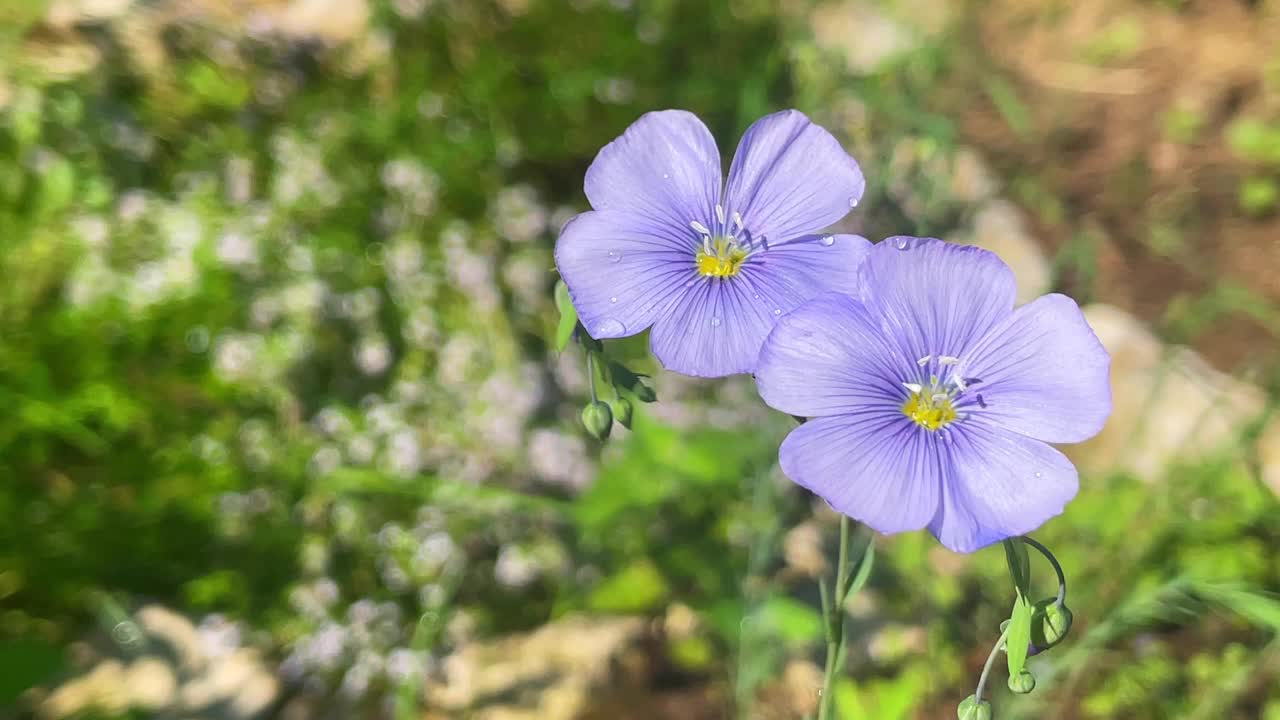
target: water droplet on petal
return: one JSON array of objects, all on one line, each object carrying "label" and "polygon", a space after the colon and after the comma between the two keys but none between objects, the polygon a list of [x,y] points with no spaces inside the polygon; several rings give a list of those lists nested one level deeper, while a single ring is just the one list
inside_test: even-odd
[{"label": "water droplet on petal", "polygon": [[697,278],[691,278],[684,283],[684,287],[690,287],[694,285],[697,280]]},{"label": "water droplet on petal", "polygon": [[712,327],[720,327],[722,323],[721,319],[718,317],[711,317],[710,323]]},{"label": "water droplet on petal", "polygon": [[615,319],[605,319],[596,325],[594,332],[594,336],[605,338],[619,337],[625,334],[626,330],[625,326],[619,321]]},{"label": "water droplet on petal", "polygon": [[760,297],[759,293],[754,293],[753,296],[753,298],[758,300]]},{"label": "water droplet on petal", "polygon": [[777,316],[781,315],[782,312],[780,308],[775,308],[773,312],[774,315]]},{"label": "water droplet on petal", "polygon": [[620,262],[622,258],[622,253],[615,251],[609,251],[608,255],[610,262],[615,264]]},{"label": "water droplet on petal", "polygon": [[669,174],[667,173],[663,173],[662,177],[664,178],[662,179],[669,179]]},{"label": "water droplet on petal", "polygon": [[617,298],[616,296],[610,298],[610,302],[612,303],[616,303],[618,299]]},{"label": "water droplet on petal", "polygon": [[1035,472],[1034,475],[1036,478],[1040,478],[1042,477],[1042,473],[1040,472]]},{"label": "water droplet on petal", "polygon": [[834,243],[834,236],[830,235],[826,235],[821,238],[820,242],[824,246],[832,246]]},{"label": "water droplet on petal", "polygon": [[896,242],[897,249],[902,250],[906,250],[908,246],[908,241],[904,238],[899,238]]},{"label": "water droplet on petal", "polygon": [[849,199],[849,205],[851,209],[857,206],[859,202],[859,198],[856,196],[851,196]]}]

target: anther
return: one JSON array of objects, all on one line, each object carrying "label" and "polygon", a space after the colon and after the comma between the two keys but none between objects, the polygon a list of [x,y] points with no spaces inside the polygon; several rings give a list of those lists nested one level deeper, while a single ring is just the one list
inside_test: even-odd
[{"label": "anther", "polygon": [[709,228],[697,220],[690,221],[690,227],[697,232],[705,236],[709,236],[712,234]]},{"label": "anther", "polygon": [[742,232],[745,228],[742,216],[739,211],[734,211],[732,216],[736,229],[735,235],[738,232]]},{"label": "anther", "polygon": [[904,381],[903,386],[910,391],[917,394],[922,392],[923,386],[919,384],[913,383],[905,383]]},{"label": "anther", "polygon": [[942,355],[938,357],[939,364],[946,366],[958,364],[961,361],[958,357]]},{"label": "anther", "polygon": [[929,363],[932,359],[932,355],[927,355],[917,360],[917,366],[923,367]]},{"label": "anther", "polygon": [[724,209],[722,205],[718,204],[715,206],[715,210],[719,225],[723,227],[726,223],[726,218]]}]

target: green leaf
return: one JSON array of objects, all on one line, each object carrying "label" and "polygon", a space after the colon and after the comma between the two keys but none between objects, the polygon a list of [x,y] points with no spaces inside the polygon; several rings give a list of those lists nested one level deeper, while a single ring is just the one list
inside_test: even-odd
[{"label": "green leaf", "polygon": [[759,620],[762,626],[782,640],[786,645],[794,647],[804,647],[823,635],[824,622],[820,613],[815,608],[788,597],[780,596],[767,600],[759,610]]},{"label": "green leaf", "polygon": [[560,317],[555,338],[555,346],[558,351],[563,351],[572,338],[574,330],[578,323],[578,316],[569,294],[566,284],[561,280],[555,285],[555,304],[560,313]]},{"label": "green leaf", "polygon": [[642,376],[634,372],[618,362],[610,361],[608,365],[610,379],[614,387],[632,392],[640,402],[649,403],[654,402],[657,398],[654,390],[642,380]]},{"label": "green leaf", "polygon": [[669,593],[669,587],[657,568],[649,560],[642,560],[633,564],[606,580],[592,592],[588,600],[588,606],[594,611],[620,613],[640,613],[655,609],[662,605]]},{"label": "green leaf", "polygon": [[869,537],[855,575],[851,579],[843,594],[843,599],[846,600],[857,593],[867,582],[874,564],[875,552],[875,535]]},{"label": "green leaf", "polygon": [[1029,648],[1031,633],[1032,607],[1026,600],[1024,595],[1019,591],[1010,618],[1010,624],[1006,644],[1008,667],[1010,676],[1017,676],[1024,668]]},{"label": "green leaf", "polygon": [[1016,589],[1020,595],[1026,597],[1030,597],[1030,562],[1026,545],[1018,538],[1011,538],[1003,541],[1006,558]]}]

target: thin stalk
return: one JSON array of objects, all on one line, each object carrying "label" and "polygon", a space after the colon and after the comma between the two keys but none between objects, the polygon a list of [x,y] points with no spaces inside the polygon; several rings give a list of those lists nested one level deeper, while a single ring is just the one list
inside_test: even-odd
[{"label": "thin stalk", "polygon": [[593,404],[598,402],[598,398],[596,386],[596,378],[594,358],[595,353],[587,349],[587,370],[590,393],[591,400]]},{"label": "thin stalk", "polygon": [[831,602],[827,606],[828,611],[826,619],[827,637],[827,650],[823,681],[819,702],[819,711],[818,720],[827,720],[832,717],[833,699],[836,673],[841,664],[839,660],[844,650],[845,631],[844,626],[846,593],[848,589],[848,554],[850,527],[850,519],[842,513],[840,521],[840,542],[839,546],[836,582],[832,592]]},{"label": "thin stalk", "polygon": [[981,701],[986,682],[994,663],[994,661],[1001,648],[1005,646],[1010,627],[1006,627],[992,649],[984,665],[974,696],[977,702]]},{"label": "thin stalk", "polygon": [[1056,558],[1048,548],[1039,542],[1027,536],[1022,536],[1019,539],[1039,552],[1048,560],[1055,570],[1059,583],[1059,587],[1056,604],[1060,607],[1064,604],[1067,590],[1066,580],[1064,572]]}]

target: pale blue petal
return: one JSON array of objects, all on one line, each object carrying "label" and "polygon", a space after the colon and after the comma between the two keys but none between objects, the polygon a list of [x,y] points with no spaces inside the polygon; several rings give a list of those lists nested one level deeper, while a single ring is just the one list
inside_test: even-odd
[{"label": "pale blue petal", "polygon": [[743,136],[732,163],[725,195],[727,210],[741,213],[744,225],[754,237],[776,242],[819,231],[843,218],[862,196],[865,184],[860,168],[828,131],[812,123],[802,112],[790,110],[766,116],[755,122]]},{"label": "pale blue petal", "polygon": [[575,216],[562,230],[555,247],[556,266],[565,282],[583,325],[592,336],[599,339],[622,337],[639,333],[646,329],[683,293],[685,284],[697,276],[693,253],[660,222],[647,217],[619,211],[592,211]]},{"label": "pale blue petal", "polygon": [[594,209],[624,211],[646,217],[681,231],[689,237],[691,247],[700,239],[690,226],[691,221],[708,224],[720,199],[722,180],[719,152],[712,136],[704,124],[692,113],[677,109],[645,113],[619,137],[601,149],[587,172],[584,185],[587,197]]},{"label": "pale blue petal", "polygon": [[1109,376],[1110,357],[1088,325],[1076,302],[1064,295],[1050,294],[1019,308],[970,349],[957,369],[962,375],[981,380],[971,390],[974,400],[981,394],[982,405],[970,400],[968,411],[995,425],[1045,442],[1066,443],[1083,441],[1100,432],[1112,409]]},{"label": "pale blue petal", "polygon": [[854,415],[826,417],[810,420],[792,431],[783,442],[779,452],[781,467],[789,478],[820,496],[834,508],[882,533],[892,533],[922,529],[938,512],[942,474],[936,442],[895,411],[868,411]]},{"label": "pale blue petal", "polygon": [[905,419],[900,412],[904,391],[900,383],[907,377],[900,368],[915,365],[901,354],[895,343],[881,332],[877,321],[862,303],[848,295],[832,292],[816,297],[782,318],[764,343],[756,370],[757,387],[765,402],[775,409],[797,416],[816,417],[874,410],[890,411]]},{"label": "pale blue petal", "polygon": [[1003,539],[1032,532],[1049,519],[1061,513],[1078,489],[1077,471],[1068,459],[1048,444],[970,419],[941,432],[950,432],[950,438],[945,444],[949,465],[940,507],[929,525],[931,532],[947,547],[958,552],[971,552]]},{"label": "pale blue petal", "polygon": [[875,245],[862,265],[860,291],[865,302],[880,313],[884,332],[895,338],[912,360],[932,356],[952,356],[962,358],[973,345],[1012,312],[1016,291],[1013,273],[995,254],[975,247],[956,245],[929,238],[891,237]]}]

